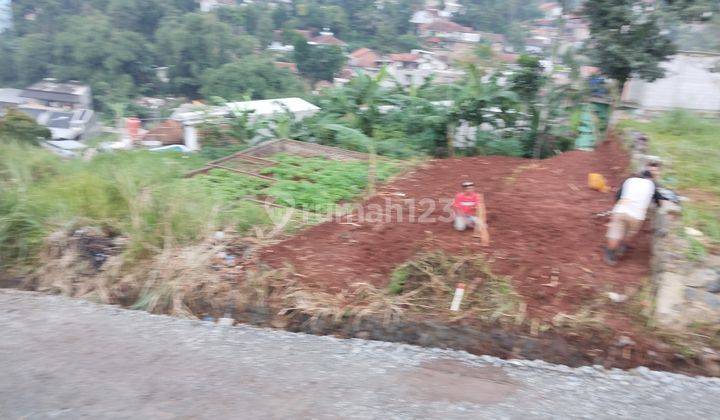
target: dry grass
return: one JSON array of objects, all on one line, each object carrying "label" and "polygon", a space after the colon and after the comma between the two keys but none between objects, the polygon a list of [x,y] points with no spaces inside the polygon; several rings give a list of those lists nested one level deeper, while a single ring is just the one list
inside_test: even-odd
[{"label": "dry grass", "polygon": [[[473,318],[488,321],[494,321],[502,319],[516,319],[523,314],[523,306],[521,300],[513,288],[508,278],[494,275],[485,260],[479,255],[457,256],[450,256],[441,252],[426,253],[398,267],[393,275],[390,291],[408,300],[411,304],[410,309],[439,313],[447,313],[452,319]],[[458,283],[464,283],[466,287],[460,313],[449,312],[449,306]]]},{"label": "dry grass", "polygon": [[[83,298],[103,303],[118,304],[155,313],[163,313],[185,317],[209,315],[240,314],[262,308],[267,315],[291,318],[299,316],[326,320],[359,322],[370,318],[380,320],[386,324],[395,323],[408,314],[443,316],[453,320],[471,318],[490,321],[522,318],[522,303],[506,278],[494,276],[483,259],[476,256],[451,256],[441,253],[425,254],[401,266],[404,275],[402,287],[397,293],[360,282],[338,293],[332,293],[309,286],[289,267],[272,269],[256,264],[250,251],[262,245],[263,240],[256,238],[226,238],[221,241],[210,239],[194,246],[168,247],[151,258],[130,264],[124,262],[122,252],[111,255],[98,267],[94,266],[79,238],[58,233],[46,244],[41,266],[29,280],[27,286],[38,290]],[[449,307],[457,282],[468,284],[461,312],[450,312]],[[242,261],[226,264],[222,253],[237,255]],[[91,244],[96,240],[107,244],[107,238],[92,237]],[[112,240],[122,242],[121,237]]]},{"label": "dry grass", "polygon": [[406,310],[414,305],[410,296],[393,296],[383,289],[379,289],[368,283],[354,283],[349,290],[334,294],[297,286],[290,289],[284,296],[285,308],[281,313],[310,315],[312,320],[323,318],[328,318],[338,322],[344,319],[352,319],[355,323],[367,318],[373,318],[380,319],[386,324],[398,321]]}]

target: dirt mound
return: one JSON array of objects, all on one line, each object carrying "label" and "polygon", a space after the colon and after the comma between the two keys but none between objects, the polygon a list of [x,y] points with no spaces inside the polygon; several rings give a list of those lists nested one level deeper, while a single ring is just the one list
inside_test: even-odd
[{"label": "dirt mound", "polygon": [[[285,241],[265,249],[259,259],[275,268],[290,263],[304,282],[322,289],[339,291],[356,282],[367,282],[379,287],[386,286],[393,269],[422,251],[437,249],[456,254],[485,253],[496,274],[512,276],[512,284],[526,302],[529,316],[548,321],[560,313],[569,314],[577,312],[585,303],[602,298],[608,290],[625,293],[636,291],[649,269],[649,235],[647,229],[641,233],[635,250],[614,269],[605,265],[600,256],[607,220],[593,215],[611,208],[614,194],[589,190],[586,185],[588,172],[602,173],[613,187],[617,187],[627,173],[629,158],[616,142],[605,142],[594,152],[573,151],[545,161],[500,157],[478,157],[435,160],[383,188],[353,215],[312,227]],[[469,232],[455,232],[450,223],[439,219],[447,215],[445,204],[455,195],[461,180],[471,179],[486,198],[492,243],[490,248],[482,248]],[[616,326],[622,330],[626,323],[619,319]],[[410,211],[416,212],[414,219],[407,216]],[[402,208],[403,218],[397,215]]]}]

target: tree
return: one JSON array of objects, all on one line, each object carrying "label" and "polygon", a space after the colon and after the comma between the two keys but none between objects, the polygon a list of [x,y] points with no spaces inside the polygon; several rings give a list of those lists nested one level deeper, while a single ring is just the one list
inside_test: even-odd
[{"label": "tree", "polygon": [[158,27],[159,23],[166,13],[166,8],[161,0],[110,0],[106,10],[112,22],[114,27],[140,33],[146,36],[152,36]]},{"label": "tree", "polygon": [[676,51],[671,39],[660,29],[657,12],[645,2],[633,0],[594,0],[586,2],[583,11],[590,25],[590,37],[587,47],[587,53],[594,65],[598,67],[604,75],[616,82],[611,113],[617,106],[620,95],[627,81],[632,77],[637,77],[650,82],[664,76],[664,69],[659,65]]},{"label": "tree", "polygon": [[3,57],[3,63],[0,67],[0,85],[4,86],[13,84],[17,81],[18,75],[16,64],[15,49],[16,41],[6,34],[0,34],[0,57]]},{"label": "tree", "polygon": [[374,139],[366,135],[361,131],[338,124],[328,124],[326,128],[336,132],[339,135],[351,139],[353,142],[365,145],[368,156],[368,185],[367,196],[369,197],[375,195],[376,190],[377,168],[377,154]]},{"label": "tree", "polygon": [[28,143],[35,145],[39,144],[39,139],[48,139],[51,135],[49,129],[36,123],[34,119],[21,112],[9,108],[4,117],[0,118],[0,138]]},{"label": "tree", "polygon": [[260,16],[254,33],[258,40],[262,49],[266,47],[272,42],[273,38],[273,22],[272,17],[270,11],[263,11]]},{"label": "tree", "polygon": [[516,93],[500,85],[494,75],[487,82],[483,82],[479,70],[470,64],[467,68],[468,75],[463,88],[455,99],[449,116],[447,133],[448,155],[454,155],[455,147],[451,140],[455,130],[455,124],[461,120],[478,127],[487,122],[494,127],[514,124],[516,117],[515,109],[519,99]]},{"label": "tree", "polygon": [[526,155],[540,158],[541,140],[538,131],[540,123],[541,117],[540,107],[538,103],[538,95],[546,80],[543,74],[543,68],[538,58],[534,56],[522,55],[517,62],[519,68],[511,77],[510,81],[512,86],[512,90],[517,93],[520,99],[524,102],[526,111],[530,116],[531,121],[530,130],[526,139],[525,150]]},{"label": "tree", "polygon": [[191,96],[196,96],[201,84],[201,76],[207,69],[219,67],[230,62],[236,57],[250,54],[255,46],[247,44],[247,38],[243,39],[233,36],[230,26],[222,22],[217,21],[213,16],[195,13],[183,15],[180,19],[164,20],[156,33],[158,54],[161,64],[168,67],[171,86],[177,92]]},{"label": "tree", "polygon": [[454,17],[454,20],[461,24],[473,27],[478,30],[500,33],[506,33],[509,29],[511,23],[515,21],[520,21],[533,19],[541,16],[536,1],[520,0],[507,0],[503,1],[489,0],[461,0],[460,3],[465,7],[465,13]]},{"label": "tree", "polygon": [[715,0],[664,0],[663,2],[666,9],[672,13],[676,14],[681,19],[687,21],[700,21],[707,20],[713,17],[714,13],[720,12],[720,3]]},{"label": "tree", "polygon": [[230,100],[243,100],[246,96],[255,99],[264,99],[300,95],[305,91],[301,80],[286,69],[279,69],[271,62],[264,59],[250,58],[226,64],[214,69],[209,69],[201,77],[202,82],[200,93],[206,98],[213,96],[221,96]]},{"label": "tree", "polygon": [[46,35],[39,33],[25,36],[20,39],[16,57],[16,64],[18,71],[18,78],[20,82],[27,85],[45,77],[49,74],[49,65],[52,61],[52,44]]},{"label": "tree", "polygon": [[341,69],[345,62],[345,57],[342,51],[338,46],[330,45],[309,45],[305,39],[297,39],[294,44],[294,59],[300,72],[314,81],[325,80],[332,81],[335,74]]}]

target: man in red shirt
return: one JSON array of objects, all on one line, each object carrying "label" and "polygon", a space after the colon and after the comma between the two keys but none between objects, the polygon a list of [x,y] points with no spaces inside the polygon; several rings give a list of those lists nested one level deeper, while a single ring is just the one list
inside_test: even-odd
[{"label": "man in red shirt", "polygon": [[474,229],[474,236],[480,237],[483,245],[489,245],[489,237],[487,229],[484,199],[482,195],[475,192],[474,183],[470,181],[466,181],[462,183],[462,191],[457,194],[453,203],[454,215],[454,228],[459,231],[464,231],[469,227]]}]

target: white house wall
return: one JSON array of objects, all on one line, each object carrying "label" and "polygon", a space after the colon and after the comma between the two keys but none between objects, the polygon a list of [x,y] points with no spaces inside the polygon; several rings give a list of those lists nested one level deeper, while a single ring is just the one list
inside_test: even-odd
[{"label": "white house wall", "polygon": [[[692,54],[679,54],[672,60],[663,64],[666,71],[665,77],[650,83],[639,80],[631,80],[624,94],[623,100],[637,104],[642,108],[648,110],[666,110],[678,108],[706,112],[720,112],[720,55]],[[718,68],[714,73],[710,70],[714,67]]]}]

